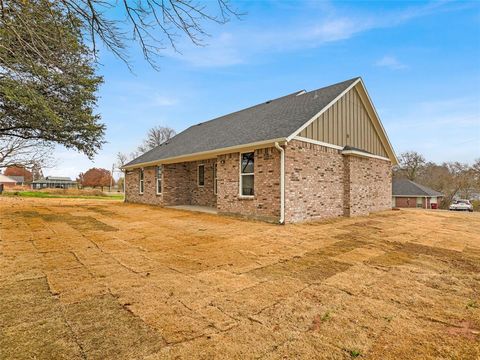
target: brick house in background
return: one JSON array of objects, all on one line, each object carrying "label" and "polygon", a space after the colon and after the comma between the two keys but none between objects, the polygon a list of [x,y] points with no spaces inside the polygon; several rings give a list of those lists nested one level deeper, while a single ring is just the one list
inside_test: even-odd
[{"label": "brick house in background", "polygon": [[163,144],[142,155],[125,165],[125,201],[164,206],[194,205],[213,207],[218,213],[232,214],[276,222],[287,223],[343,216],[365,215],[372,212],[391,208],[391,166],[398,163],[394,152],[361,78],[355,78],[310,92],[300,91],[190,127]]},{"label": "brick house in background", "polygon": [[11,188],[15,187],[16,183],[16,180],[8,176],[4,175],[0,173],[0,186],[2,186],[4,188]]},{"label": "brick house in background", "polygon": [[442,193],[404,178],[394,178],[392,188],[392,199],[394,207],[405,208],[413,208],[436,209],[440,203],[444,196]]}]

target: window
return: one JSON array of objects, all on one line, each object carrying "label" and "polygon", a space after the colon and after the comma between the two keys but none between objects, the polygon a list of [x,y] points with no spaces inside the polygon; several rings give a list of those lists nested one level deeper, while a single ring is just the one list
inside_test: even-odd
[{"label": "window", "polygon": [[423,198],[419,197],[417,197],[416,202],[416,207],[418,208],[422,208],[423,206]]},{"label": "window", "polygon": [[241,159],[240,180],[240,196],[254,196],[254,152],[245,153],[241,154]]},{"label": "window", "polygon": [[157,166],[156,179],[156,190],[157,194],[161,194],[162,192],[162,174],[163,168],[162,170],[162,165],[158,165],[160,166]]},{"label": "window", "polygon": [[213,186],[214,194],[217,195],[217,163],[214,163],[213,168]]},{"label": "window", "polygon": [[142,194],[143,194],[144,190],[144,169],[140,169],[139,178],[139,193]]},{"label": "window", "polygon": [[204,186],[205,180],[205,166],[203,164],[198,166],[198,186]]}]

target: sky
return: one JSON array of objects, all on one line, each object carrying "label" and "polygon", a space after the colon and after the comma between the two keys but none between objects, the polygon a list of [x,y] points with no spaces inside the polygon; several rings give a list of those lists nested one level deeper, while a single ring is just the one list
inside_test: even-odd
[{"label": "sky", "polygon": [[93,161],[79,153],[59,147],[56,152],[57,165],[44,171],[45,175],[69,176],[73,178],[92,167],[112,168],[117,152],[130,153],[141,143],[148,129],[158,125],[171,127],[179,132],[194,124],[303,89],[308,91],[358,76],[362,77],[397,155],[410,150],[422,153],[429,162],[457,161],[471,163],[480,156],[480,2],[452,2],[448,1],[426,2],[373,2],[326,2],[274,1],[236,2],[232,4],[245,15],[224,25],[209,25],[204,47],[194,46],[184,39],[178,43],[181,54],[166,50],[158,62],[160,69],[156,72],[142,57],[140,49],[134,45],[129,49],[133,72],[121,61],[106,51],[101,51],[98,73],[105,77],[99,93],[98,111],[107,127],[105,144]]}]

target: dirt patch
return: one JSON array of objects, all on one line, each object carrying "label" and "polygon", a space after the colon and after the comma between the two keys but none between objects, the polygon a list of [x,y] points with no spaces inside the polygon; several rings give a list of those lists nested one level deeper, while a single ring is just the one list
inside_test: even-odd
[{"label": "dirt patch", "polygon": [[446,329],[447,333],[451,334],[452,335],[461,336],[471,340],[476,340],[474,339],[480,338],[480,328],[476,326],[473,322],[469,321],[464,321],[455,326],[451,326]]},{"label": "dirt patch", "polygon": [[34,211],[20,211],[22,212],[15,212],[22,217],[27,218],[39,218],[47,222],[51,222],[66,223],[73,228],[79,231],[86,231],[90,230],[99,231],[117,231],[118,229],[102,222],[91,216],[74,216],[70,214],[66,213],[60,214],[51,213],[47,214],[41,213]]},{"label": "dirt patch", "polygon": [[369,359],[432,358],[480,359],[480,237],[480,215],[416,210],[386,212],[365,217],[332,220],[315,223],[282,226],[205,214],[182,212],[150,206],[67,199],[2,198],[0,204],[0,353],[1,359],[162,359],[181,358],[209,359],[292,358]]},{"label": "dirt patch", "polygon": [[289,260],[279,262],[275,264],[250,271],[249,274],[262,279],[279,279],[287,276],[297,278],[306,283],[312,283],[319,282],[332,276],[348,269],[350,265],[345,263],[336,261],[328,257],[322,252],[310,252],[302,256],[295,257]]},{"label": "dirt patch", "polygon": [[154,331],[138,317],[129,311],[127,307],[121,306],[113,296],[107,295],[98,297],[94,297],[82,302],[65,305],[65,315],[69,320],[71,328],[88,357],[94,359],[127,359],[138,358],[161,349],[165,344],[160,334]]}]

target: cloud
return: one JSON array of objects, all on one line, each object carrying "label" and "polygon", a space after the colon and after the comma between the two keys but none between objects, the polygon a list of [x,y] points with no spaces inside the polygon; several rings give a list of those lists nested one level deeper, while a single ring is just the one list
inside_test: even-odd
[{"label": "cloud", "polygon": [[[403,8],[392,11],[374,12],[361,11],[352,8],[331,6],[324,8],[311,7],[303,12],[296,9],[303,16],[293,16],[289,18],[273,22],[252,20],[253,26],[245,27],[245,23],[225,25],[225,31],[208,39],[209,43],[204,47],[196,47],[186,42],[181,45],[182,54],[171,52],[170,56],[179,59],[197,67],[224,67],[248,63],[257,59],[261,56],[279,52],[297,51],[301,49],[316,48],[332,42],[343,41],[369,31],[399,26],[413,19],[430,15],[432,13],[454,9],[453,5],[447,2],[436,2],[428,4]],[[407,68],[392,56],[387,56],[379,61],[380,65],[396,69]],[[270,15],[273,19],[275,14]]]},{"label": "cloud", "polygon": [[218,36],[211,38],[209,43],[202,47],[198,47],[191,44],[184,43],[183,49],[180,53],[174,52],[170,52],[170,56],[189,63],[192,65],[200,67],[220,67],[237,65],[245,62],[243,47],[243,35],[235,35],[230,32],[222,32]]},{"label": "cloud", "polygon": [[376,66],[381,67],[386,67],[395,70],[400,70],[408,68],[408,66],[400,62],[396,57],[389,55],[385,55],[385,56],[378,60],[375,64]]},{"label": "cloud", "polygon": [[178,99],[156,93],[151,98],[149,104],[156,107],[157,106],[161,107],[168,106],[172,106],[178,104]]}]

